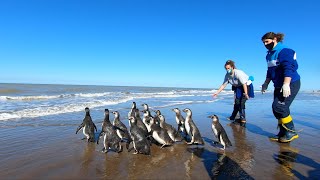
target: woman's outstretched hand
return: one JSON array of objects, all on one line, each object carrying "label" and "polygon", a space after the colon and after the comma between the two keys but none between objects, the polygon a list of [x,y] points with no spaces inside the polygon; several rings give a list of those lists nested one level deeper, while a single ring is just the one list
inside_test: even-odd
[{"label": "woman's outstretched hand", "polygon": [[215,93],[212,95],[214,99],[215,98],[218,96],[218,93]]}]

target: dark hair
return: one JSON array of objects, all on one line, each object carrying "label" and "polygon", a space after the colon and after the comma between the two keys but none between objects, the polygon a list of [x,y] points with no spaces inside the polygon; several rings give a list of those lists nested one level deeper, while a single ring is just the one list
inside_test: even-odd
[{"label": "dark hair", "polygon": [[236,69],[235,62],[231,60],[227,60],[224,66],[225,68],[226,65],[230,65],[232,68]]},{"label": "dark hair", "polygon": [[284,34],[283,33],[279,33],[269,32],[265,34],[264,34],[261,39],[262,41],[266,39],[274,39],[276,36],[277,42],[282,42],[284,38]]}]

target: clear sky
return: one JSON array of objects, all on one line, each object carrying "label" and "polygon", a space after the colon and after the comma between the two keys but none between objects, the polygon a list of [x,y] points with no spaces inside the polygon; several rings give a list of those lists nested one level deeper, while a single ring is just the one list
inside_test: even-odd
[{"label": "clear sky", "polygon": [[226,60],[231,59],[235,61],[237,67],[255,78],[254,84],[257,89],[264,82],[267,68],[265,60],[266,50],[261,41],[261,36],[270,31],[285,33],[284,44],[296,51],[302,83],[302,90],[319,90],[320,86],[318,75],[320,43],[320,0],[271,0],[267,1],[253,0],[248,1],[240,0],[113,0],[0,0],[0,83],[36,83],[102,85],[143,86],[217,88],[221,85],[225,74],[224,64]]}]

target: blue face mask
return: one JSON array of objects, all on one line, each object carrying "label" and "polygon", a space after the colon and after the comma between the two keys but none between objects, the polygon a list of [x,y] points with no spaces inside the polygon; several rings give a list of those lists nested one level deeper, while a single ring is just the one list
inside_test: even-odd
[{"label": "blue face mask", "polygon": [[228,68],[227,73],[231,75],[232,73],[232,69],[229,69]]}]

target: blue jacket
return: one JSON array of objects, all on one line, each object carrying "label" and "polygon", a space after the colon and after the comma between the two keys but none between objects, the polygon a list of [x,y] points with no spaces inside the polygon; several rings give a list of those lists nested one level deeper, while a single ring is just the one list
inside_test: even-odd
[{"label": "blue jacket", "polygon": [[266,56],[266,59],[268,66],[267,76],[266,77],[272,80],[275,88],[281,88],[283,84],[284,78],[285,77],[291,77],[291,83],[300,80],[300,76],[297,72],[298,66],[298,64],[296,60],[296,54],[294,50],[284,47],[284,45],[280,42],[278,42],[276,46],[270,51],[269,50]]}]

